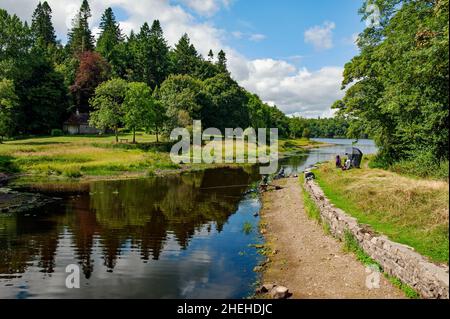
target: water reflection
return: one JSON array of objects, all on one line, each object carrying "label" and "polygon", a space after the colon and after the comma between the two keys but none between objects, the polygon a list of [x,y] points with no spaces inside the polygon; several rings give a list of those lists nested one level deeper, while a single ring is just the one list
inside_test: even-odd
[{"label": "water reflection", "polygon": [[[259,179],[256,169],[247,168],[235,170],[220,169],[185,175],[137,180],[97,182],[93,183],[83,192],[69,195],[55,194],[64,197],[62,202],[33,212],[11,216],[0,215],[0,298],[59,297],[129,297],[146,298],[245,297],[250,291],[250,283],[256,278],[252,270],[257,263],[256,250],[247,246],[259,240],[255,232],[249,237],[242,232],[242,224],[248,220],[256,227],[257,219],[252,215],[259,210],[259,200],[249,197],[242,200],[242,195],[251,183]],[[84,288],[77,290],[69,290],[64,287],[65,266],[72,263],[81,265]],[[50,187],[50,194],[54,195],[54,188]]]}]

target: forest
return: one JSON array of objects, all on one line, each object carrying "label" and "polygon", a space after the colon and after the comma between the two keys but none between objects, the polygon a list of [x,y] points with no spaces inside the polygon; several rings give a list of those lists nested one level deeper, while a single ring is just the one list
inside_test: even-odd
[{"label": "forest", "polygon": [[224,50],[215,53],[210,50],[207,58],[200,55],[187,34],[183,35],[172,49],[166,42],[159,20],[143,24],[138,33],[123,34],[112,9],[108,7],[102,15],[98,37],[94,37],[89,25],[91,13],[88,1],[83,0],[80,9],[73,19],[67,42],[64,46],[57,38],[52,22],[52,11],[47,2],[40,2],[33,13],[31,25],[0,8],[0,139],[22,136],[47,135],[60,135],[63,123],[73,112],[90,113],[90,125],[117,133],[122,130],[134,131],[141,130],[158,135],[166,135],[174,127],[188,127],[193,119],[202,120],[204,127],[216,127],[220,129],[227,127],[263,127],[278,128],[281,137],[323,137],[346,136],[347,120],[290,118],[275,106],[269,106],[256,95],[245,90],[233,80],[227,68],[227,58]]}]

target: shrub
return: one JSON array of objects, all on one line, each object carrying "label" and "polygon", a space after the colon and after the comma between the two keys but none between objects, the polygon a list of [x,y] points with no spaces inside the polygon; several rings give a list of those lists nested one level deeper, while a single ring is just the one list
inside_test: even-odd
[{"label": "shrub", "polygon": [[63,131],[60,129],[52,129],[51,132],[51,136],[55,137],[60,136],[64,135],[63,134]]}]

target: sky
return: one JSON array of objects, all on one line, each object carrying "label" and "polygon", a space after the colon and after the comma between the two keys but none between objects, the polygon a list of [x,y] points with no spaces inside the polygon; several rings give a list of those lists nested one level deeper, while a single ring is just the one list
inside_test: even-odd
[{"label": "sky", "polygon": [[[342,75],[345,63],[359,52],[354,41],[365,26],[357,12],[363,0],[90,0],[92,15],[90,24],[94,34],[98,34],[98,25],[103,11],[108,7],[112,7],[124,33],[128,35],[131,30],[138,31],[143,23],[159,19],[169,44],[173,46],[184,33],[188,34],[199,52],[206,56],[210,48],[216,53],[222,48],[227,54],[229,70],[236,81],[248,90],[259,95],[262,100],[272,105],[277,105],[286,115],[296,115],[310,118],[332,116],[331,106],[335,100],[340,99],[344,93],[341,89]],[[47,0],[53,11],[53,22],[59,39],[65,43],[72,19],[81,5],[81,0]],[[0,7],[18,15],[22,19],[30,21],[32,13],[39,0],[0,0]]]}]

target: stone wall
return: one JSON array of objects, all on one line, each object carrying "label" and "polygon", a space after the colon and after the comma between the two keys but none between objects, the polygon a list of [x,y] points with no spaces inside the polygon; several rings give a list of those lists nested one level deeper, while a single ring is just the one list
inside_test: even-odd
[{"label": "stone wall", "polygon": [[305,181],[305,187],[320,210],[322,221],[327,223],[330,227],[330,232],[339,239],[343,240],[346,232],[350,232],[358,241],[363,250],[373,259],[381,265],[385,273],[396,277],[406,284],[413,288],[424,298],[449,298],[449,268],[445,265],[436,265],[430,262],[424,257],[413,250],[413,248],[391,241],[387,237],[376,234],[367,226],[359,224],[356,219],[348,215],[344,211],[333,206],[325,196],[323,192],[316,182],[312,180]]}]

